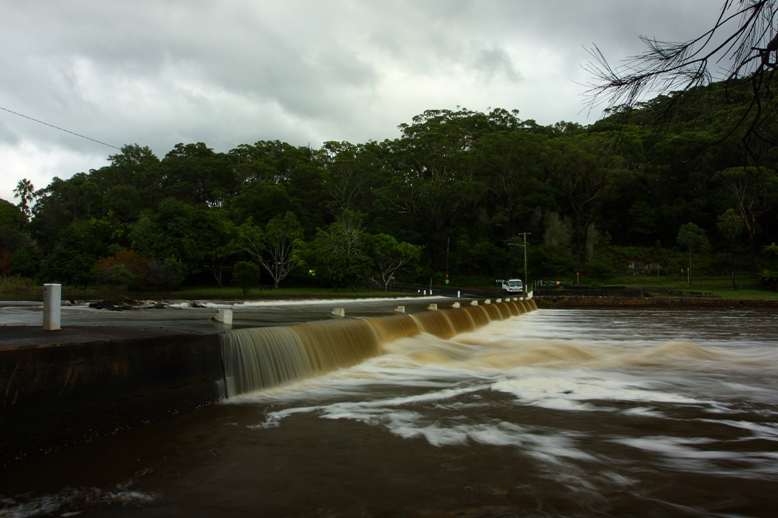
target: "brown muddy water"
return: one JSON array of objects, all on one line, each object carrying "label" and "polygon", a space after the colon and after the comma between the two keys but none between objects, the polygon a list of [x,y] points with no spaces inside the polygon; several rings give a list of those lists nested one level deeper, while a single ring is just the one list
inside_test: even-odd
[{"label": "brown muddy water", "polygon": [[150,516],[428,517],[643,516],[777,516],[778,500],[778,314],[759,310],[541,310],[499,321],[445,340],[422,334],[387,342],[379,355],[348,368],[274,388],[248,393],[193,414],[6,467],[0,471],[0,516]]}]

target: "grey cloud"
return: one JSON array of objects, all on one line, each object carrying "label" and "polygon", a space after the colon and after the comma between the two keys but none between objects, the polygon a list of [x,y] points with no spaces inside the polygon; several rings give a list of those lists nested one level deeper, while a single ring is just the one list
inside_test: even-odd
[{"label": "grey cloud", "polygon": [[[0,66],[5,71],[0,90],[0,105],[115,145],[138,142],[164,155],[176,142],[203,141],[222,152],[244,142],[279,138],[299,145],[345,139],[358,142],[397,136],[396,126],[427,108],[452,108],[458,104],[476,109],[498,106],[517,109],[546,125],[562,119],[586,122],[574,82],[586,79],[580,67],[588,58],[583,48],[596,42],[614,61],[640,50],[639,33],[675,40],[707,27],[719,4],[708,0],[629,2],[621,0],[546,0],[542,2],[503,0],[388,0],[383,2],[340,0],[243,1],[239,0],[71,0],[67,2],[0,0]],[[112,149],[29,122],[0,114],[0,141],[19,146],[22,141],[47,153],[62,152],[82,154],[85,161]],[[62,177],[76,171],[55,171]]]},{"label": "grey cloud", "polygon": [[478,52],[473,64],[473,68],[482,72],[486,81],[490,81],[495,75],[500,74],[504,75],[507,80],[511,82],[518,82],[521,78],[520,73],[516,70],[510,57],[504,49],[493,48],[482,49]]}]

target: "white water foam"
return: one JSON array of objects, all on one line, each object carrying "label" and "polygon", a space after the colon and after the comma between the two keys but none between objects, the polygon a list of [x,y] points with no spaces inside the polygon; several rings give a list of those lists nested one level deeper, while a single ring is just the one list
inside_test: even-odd
[{"label": "white water foam", "polygon": [[[264,421],[252,427],[259,429],[278,426],[290,415],[305,413],[324,419],[357,421],[409,440],[423,440],[435,447],[466,447],[477,444],[508,448],[541,462],[550,478],[583,492],[595,478],[611,485],[631,485],[633,476],[607,468],[611,459],[584,446],[589,433],[555,419],[553,427],[519,419],[490,417],[495,410],[508,417],[524,407],[574,415],[603,415],[609,421],[628,418],[722,426],[740,430],[740,442],[757,439],[778,440],[778,426],[768,422],[752,423],[735,417],[720,421],[710,415],[739,415],[744,405],[772,404],[759,412],[771,417],[775,411],[776,391],[770,380],[778,370],[778,350],[753,342],[722,343],[717,336],[713,343],[677,340],[671,331],[656,332],[652,341],[648,333],[605,339],[600,330],[575,334],[564,328],[559,334],[546,328],[550,315],[541,311],[493,323],[479,330],[446,340],[423,334],[394,341],[384,347],[384,355],[322,377],[242,397],[232,403],[266,403],[286,408],[267,412]],[[617,436],[607,440],[655,455],[661,466],[678,470],[749,477],[772,476],[778,472],[775,454],[767,451],[745,452],[731,450],[733,442],[712,443],[705,437],[646,436]],[[413,395],[392,396],[398,390]]]}]

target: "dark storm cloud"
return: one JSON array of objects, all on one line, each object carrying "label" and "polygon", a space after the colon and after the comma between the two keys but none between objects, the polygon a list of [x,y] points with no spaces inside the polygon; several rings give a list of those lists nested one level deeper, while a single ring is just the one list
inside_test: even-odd
[{"label": "dark storm cloud", "polygon": [[[589,58],[584,49],[596,42],[613,61],[640,51],[639,33],[677,41],[708,27],[719,5],[708,0],[629,2],[621,0],[586,1],[442,0],[413,1],[293,0],[284,2],[135,0],[73,0],[60,2],[0,0],[0,63],[5,75],[0,87],[0,105],[114,145],[138,142],[164,155],[176,142],[203,141],[220,151],[263,138],[317,146],[325,140],[361,141],[396,137],[397,125],[426,109],[463,106],[484,111],[488,106],[521,109],[521,115],[548,125],[562,119],[589,123],[579,97],[588,78],[580,67]],[[113,150],[0,111],[0,149],[13,176],[0,185],[0,197],[7,197],[19,176],[36,176],[39,185],[55,174],[66,178],[82,156],[81,170],[102,166]]]}]

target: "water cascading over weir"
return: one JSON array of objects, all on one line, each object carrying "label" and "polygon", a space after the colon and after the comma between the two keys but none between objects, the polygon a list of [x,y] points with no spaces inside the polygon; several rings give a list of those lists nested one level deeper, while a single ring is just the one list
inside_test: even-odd
[{"label": "water cascading over weir", "polygon": [[227,397],[268,388],[324,374],[337,369],[353,366],[368,358],[381,355],[383,345],[397,339],[425,333],[445,339],[480,328],[492,321],[503,320],[537,309],[533,300],[503,302],[442,311],[432,311],[410,315],[400,314],[383,317],[315,322],[284,327],[243,329],[225,332],[220,335],[221,351],[225,376]]}]

